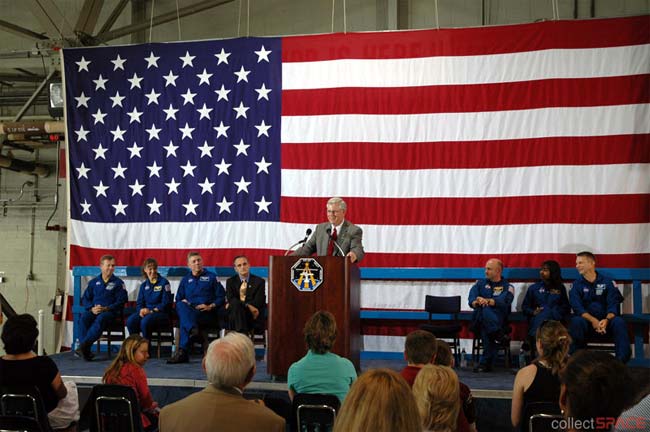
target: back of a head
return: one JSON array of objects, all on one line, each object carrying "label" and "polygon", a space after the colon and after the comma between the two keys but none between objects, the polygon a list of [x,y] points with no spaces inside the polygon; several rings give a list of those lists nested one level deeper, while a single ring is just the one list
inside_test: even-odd
[{"label": "back of a head", "polygon": [[422,421],[422,427],[427,430],[436,431],[455,431],[460,407],[459,382],[457,375],[449,366],[427,365],[420,370],[413,385],[413,392]]},{"label": "back of a head", "polygon": [[12,355],[19,354],[23,354],[33,350],[37,338],[39,333],[36,320],[30,314],[21,314],[7,319],[3,326],[1,338],[3,342],[5,352]]},{"label": "back of a head", "polygon": [[204,361],[204,365],[208,381],[213,385],[220,388],[243,387],[250,378],[250,372],[254,368],[255,364],[254,346],[250,339],[246,336],[240,333],[232,332],[221,338],[214,341],[209,345]]},{"label": "back of a head", "polygon": [[420,419],[412,392],[406,381],[397,373],[388,369],[374,369],[364,373],[353,383],[336,420],[334,427],[334,432],[391,432],[395,431],[406,432],[421,432]]},{"label": "back of a head", "polygon": [[337,329],[335,318],[329,311],[318,311],[312,315],[306,323],[303,332],[308,349],[316,353],[321,354],[331,351],[336,339]]},{"label": "back of a head", "polygon": [[412,364],[425,364],[430,363],[437,350],[438,341],[432,333],[422,330],[416,330],[407,335],[405,343],[405,355],[408,362]]},{"label": "back of a head", "polygon": [[452,367],[453,356],[451,349],[449,345],[446,341],[440,340],[437,343],[437,349],[436,353],[435,364],[438,365]]},{"label": "back of a head", "polygon": [[543,359],[551,368],[553,374],[557,374],[566,362],[567,356],[571,342],[571,338],[566,328],[563,324],[557,321],[545,321],[538,329],[536,333],[536,339],[540,342],[543,353]]},{"label": "back of a head", "polygon": [[631,380],[630,372],[624,364],[607,353],[598,351],[582,350],[572,356],[567,363],[566,367],[560,372],[560,380],[562,384],[561,402],[565,402],[565,415],[577,424],[579,422],[588,422],[598,417],[602,418],[606,417],[617,418],[628,405],[632,396],[629,391]]}]

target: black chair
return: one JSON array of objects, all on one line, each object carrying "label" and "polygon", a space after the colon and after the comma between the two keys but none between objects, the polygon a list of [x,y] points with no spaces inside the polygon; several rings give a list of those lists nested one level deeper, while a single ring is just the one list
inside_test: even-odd
[{"label": "black chair", "polygon": [[174,327],[172,323],[172,315],[170,311],[168,321],[153,327],[151,331],[151,336],[149,341],[150,347],[156,346],[157,352],[157,358],[161,358],[161,348],[163,344],[168,343],[170,347],[170,351],[175,342],[175,338]]},{"label": "black chair", "polygon": [[24,417],[31,418],[38,423],[40,430],[46,432],[51,431],[47,414],[40,392],[36,386],[0,386],[0,415],[10,417]]},{"label": "black chair", "polygon": [[295,394],[292,405],[292,421],[294,426],[294,430],[298,432],[323,432],[332,430],[337,413],[340,407],[340,401],[337,396],[326,394],[303,394]]},{"label": "black chair", "polygon": [[142,432],[143,430],[139,404],[134,390],[128,386],[109,384],[102,384],[94,386],[82,412],[80,422],[80,430],[88,429],[92,432]]},{"label": "black chair", "polygon": [[[461,309],[461,296],[454,296],[442,297],[427,295],[425,297],[425,310],[428,314],[428,323],[420,326],[420,329],[430,332],[439,339],[447,339],[457,364],[460,365],[459,359],[460,339],[459,335],[462,328],[459,322],[459,316]],[[436,324],[432,317],[435,314],[452,314],[452,324]]]},{"label": "black chair", "polygon": [[[506,369],[511,367],[510,335],[512,332],[512,327],[508,325],[504,325],[503,332],[504,336],[502,341],[496,343],[497,355],[499,351],[503,351],[504,355],[505,365]],[[480,356],[483,349],[483,345],[479,329],[475,329],[472,347],[472,364],[474,367],[478,365]]]},{"label": "black chair", "polygon": [[601,351],[610,353],[615,355],[615,342],[613,334],[609,332],[605,334],[595,334],[590,336],[585,339],[584,343],[586,349]]},{"label": "black chair", "polygon": [[37,420],[31,417],[21,416],[4,415],[0,415],[0,431],[5,432],[42,432],[43,430],[41,426]]},{"label": "black chair", "polygon": [[523,408],[521,427],[521,432],[550,432],[560,430],[557,426],[553,429],[552,424],[553,420],[563,419],[560,407],[558,402],[533,402],[528,404]]},{"label": "black chair", "polygon": [[97,353],[99,354],[101,350],[101,342],[106,340],[107,346],[107,355],[110,360],[112,352],[111,349],[111,342],[116,341],[123,342],[126,338],[125,324],[124,315],[124,310],[123,308],[116,317],[114,321],[110,322],[108,326],[103,330],[101,337],[97,341]]}]

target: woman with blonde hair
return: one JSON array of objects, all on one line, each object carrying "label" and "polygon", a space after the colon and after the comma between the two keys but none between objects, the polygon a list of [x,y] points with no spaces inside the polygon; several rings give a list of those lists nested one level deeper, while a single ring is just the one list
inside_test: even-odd
[{"label": "woman with blonde hair", "polygon": [[455,372],[449,367],[430,364],[422,368],[417,376],[413,386],[413,392],[424,430],[439,432],[456,432],[458,415],[460,408],[459,381]]},{"label": "woman with blonde hair", "polygon": [[147,383],[147,378],[143,367],[149,357],[149,352],[148,341],[138,334],[132,334],[123,342],[118,354],[106,370],[103,377],[102,382],[106,384],[117,384],[129,386],[133,388],[140,406],[142,423],[143,427],[146,431],[153,431],[157,430],[158,415],[158,405],[153,399]]},{"label": "woman with blonde hair", "polygon": [[334,424],[333,432],[391,432],[395,431],[406,432],[421,432],[420,419],[412,392],[408,384],[397,372],[387,369],[374,369],[364,373],[354,382],[343,404]]},{"label": "woman with blonde hair", "polygon": [[559,371],[565,365],[571,341],[567,330],[559,321],[544,321],[536,331],[536,348],[539,356],[534,362],[518,371],[513,387],[511,411],[511,422],[515,428],[521,425],[521,431],[528,431],[528,419],[523,417],[524,408],[530,403],[543,402],[558,404],[560,389]]}]

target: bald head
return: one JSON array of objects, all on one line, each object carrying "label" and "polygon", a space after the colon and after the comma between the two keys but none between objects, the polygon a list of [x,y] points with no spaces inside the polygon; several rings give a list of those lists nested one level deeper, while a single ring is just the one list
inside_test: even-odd
[{"label": "bald head", "polygon": [[487,279],[491,281],[496,282],[500,281],[503,270],[503,265],[502,261],[496,258],[491,258],[486,262],[485,267],[485,274]]}]

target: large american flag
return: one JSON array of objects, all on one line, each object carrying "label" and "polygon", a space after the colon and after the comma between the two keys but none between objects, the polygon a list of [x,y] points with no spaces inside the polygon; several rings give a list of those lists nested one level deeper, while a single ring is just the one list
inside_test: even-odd
[{"label": "large american flag", "polygon": [[201,250],[209,265],[229,265],[234,254],[247,253],[255,265],[266,265],[270,254],[281,254],[309,228],[325,219],[325,201],[332,196],[344,196],[349,206],[347,218],[363,228],[367,254],[362,266],[409,267],[479,267],[489,256],[499,256],[511,267],[533,267],[552,257],[570,266],[577,251],[587,249],[599,255],[599,267],[647,267],[650,257],[650,17],[549,22],[481,28],[336,34],[277,38],[252,38],[63,50],[70,181],[70,265],[96,265],[101,254],[112,253],[121,265],[139,265],[147,255],[157,257],[163,266],[183,264],[188,250]]}]

